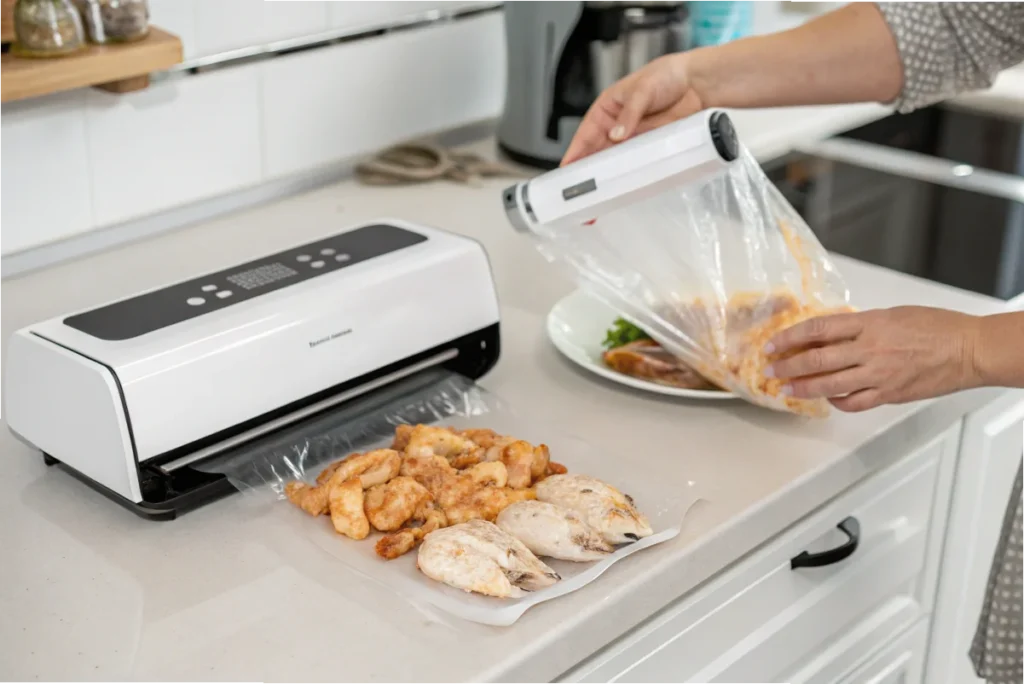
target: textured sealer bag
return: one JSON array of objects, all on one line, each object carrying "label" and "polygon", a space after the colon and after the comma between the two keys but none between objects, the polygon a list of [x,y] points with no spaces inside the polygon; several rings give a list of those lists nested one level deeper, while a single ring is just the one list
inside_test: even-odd
[{"label": "textured sealer bag", "polygon": [[807,416],[827,416],[828,402],[796,399],[784,393],[781,380],[765,377],[765,367],[775,359],[764,353],[765,344],[778,332],[808,318],[850,310],[847,287],[829,256],[810,229],[775,187],[749,152],[744,149],[738,160],[716,175],[684,184],[597,217],[587,225],[554,223],[535,228],[542,252],[550,259],[568,265],[581,287],[645,331],[663,347],[716,384],[758,405]]}]

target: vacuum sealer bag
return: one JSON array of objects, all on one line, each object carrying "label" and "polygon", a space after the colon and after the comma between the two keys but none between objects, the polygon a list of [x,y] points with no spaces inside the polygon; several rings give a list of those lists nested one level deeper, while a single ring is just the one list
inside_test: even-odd
[{"label": "vacuum sealer bag", "polygon": [[802,320],[849,309],[847,288],[837,269],[812,231],[775,187],[750,153],[744,149],[739,159],[717,175],[679,186],[598,216],[594,222],[583,225],[555,222],[534,228],[541,252],[550,260],[567,265],[581,287],[652,337],[656,342],[713,383],[761,406],[803,415],[822,416],[828,413],[828,402],[799,400],[785,394],[781,380],[765,377],[764,369],[774,359],[763,352],[772,335]]},{"label": "vacuum sealer bag", "polygon": [[[699,498],[697,484],[658,476],[640,459],[614,456],[545,423],[519,414],[494,395],[465,378],[436,368],[401,381],[284,431],[260,443],[240,448],[197,466],[200,470],[225,474],[262,512],[261,519],[271,518],[294,537],[304,538],[367,582],[377,583],[418,607],[423,613],[438,619],[437,611],[473,622],[497,626],[511,625],[532,606],[570,593],[599,578],[611,565],[628,556],[676,537],[681,530],[685,515]],[[463,592],[427,578],[416,566],[417,547],[390,561],[379,557],[374,546],[385,535],[372,529],[367,539],[355,540],[335,532],[329,515],[311,516],[286,500],[286,486],[298,480],[312,486],[324,468],[350,455],[393,446],[397,426],[422,424],[464,429],[483,428],[548,447],[551,460],[564,465],[568,472],[593,476],[629,494],[649,520],[654,534],[622,547],[597,562],[577,563],[541,559],[562,577],[551,586],[511,599],[499,599]],[[339,572],[338,586],[353,587],[353,578]],[[281,554],[293,559],[305,555],[292,550]]]}]

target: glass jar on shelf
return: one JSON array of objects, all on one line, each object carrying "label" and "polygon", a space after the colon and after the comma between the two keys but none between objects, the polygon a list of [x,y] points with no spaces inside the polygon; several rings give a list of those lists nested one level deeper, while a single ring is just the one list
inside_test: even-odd
[{"label": "glass jar on shelf", "polygon": [[131,42],[145,38],[149,33],[149,10],[147,0],[75,0],[84,19],[90,41],[97,44]]},{"label": "glass jar on shelf", "polygon": [[53,57],[73,54],[86,47],[86,40],[80,15],[70,0],[16,0],[13,11],[13,17],[15,40],[11,50],[14,55],[27,57]]}]

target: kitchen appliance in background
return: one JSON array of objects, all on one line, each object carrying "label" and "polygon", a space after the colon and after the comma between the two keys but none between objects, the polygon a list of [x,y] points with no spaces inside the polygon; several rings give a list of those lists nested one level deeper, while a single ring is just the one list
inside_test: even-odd
[{"label": "kitchen appliance in background", "polygon": [[906,115],[893,115],[831,139],[801,146],[800,151],[766,166],[766,172],[815,232],[827,249],[850,257],[948,285],[1007,300],[1024,294],[1024,126],[1020,120],[990,116],[945,106],[934,106]]},{"label": "kitchen appliance in background", "polygon": [[507,89],[504,109],[497,131],[498,143],[502,151],[515,161],[542,168],[556,168],[583,116],[601,91],[616,81],[662,55],[689,48],[687,4],[682,2],[509,2],[504,5],[507,52]]}]

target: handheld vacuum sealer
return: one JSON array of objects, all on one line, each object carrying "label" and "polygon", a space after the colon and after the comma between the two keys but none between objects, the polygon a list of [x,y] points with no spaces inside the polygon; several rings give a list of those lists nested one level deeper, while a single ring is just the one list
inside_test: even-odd
[{"label": "handheld vacuum sealer", "polygon": [[410,376],[440,367],[475,380],[494,366],[500,353],[498,301],[487,255],[476,241],[431,228],[395,220],[381,220],[231,267],[28,326],[13,334],[8,347],[4,393],[7,423],[16,437],[42,451],[48,464],[60,464],[99,491],[146,518],[167,519],[235,491],[225,477],[196,468],[202,461]]},{"label": "handheld vacuum sealer", "polygon": [[663,126],[591,155],[581,160],[504,189],[503,202],[509,222],[519,232],[532,233],[546,225],[570,226],[584,224],[614,210],[657,195],[672,187],[704,179],[726,170],[740,156],[740,143],[728,114],[719,110],[709,110]]}]

